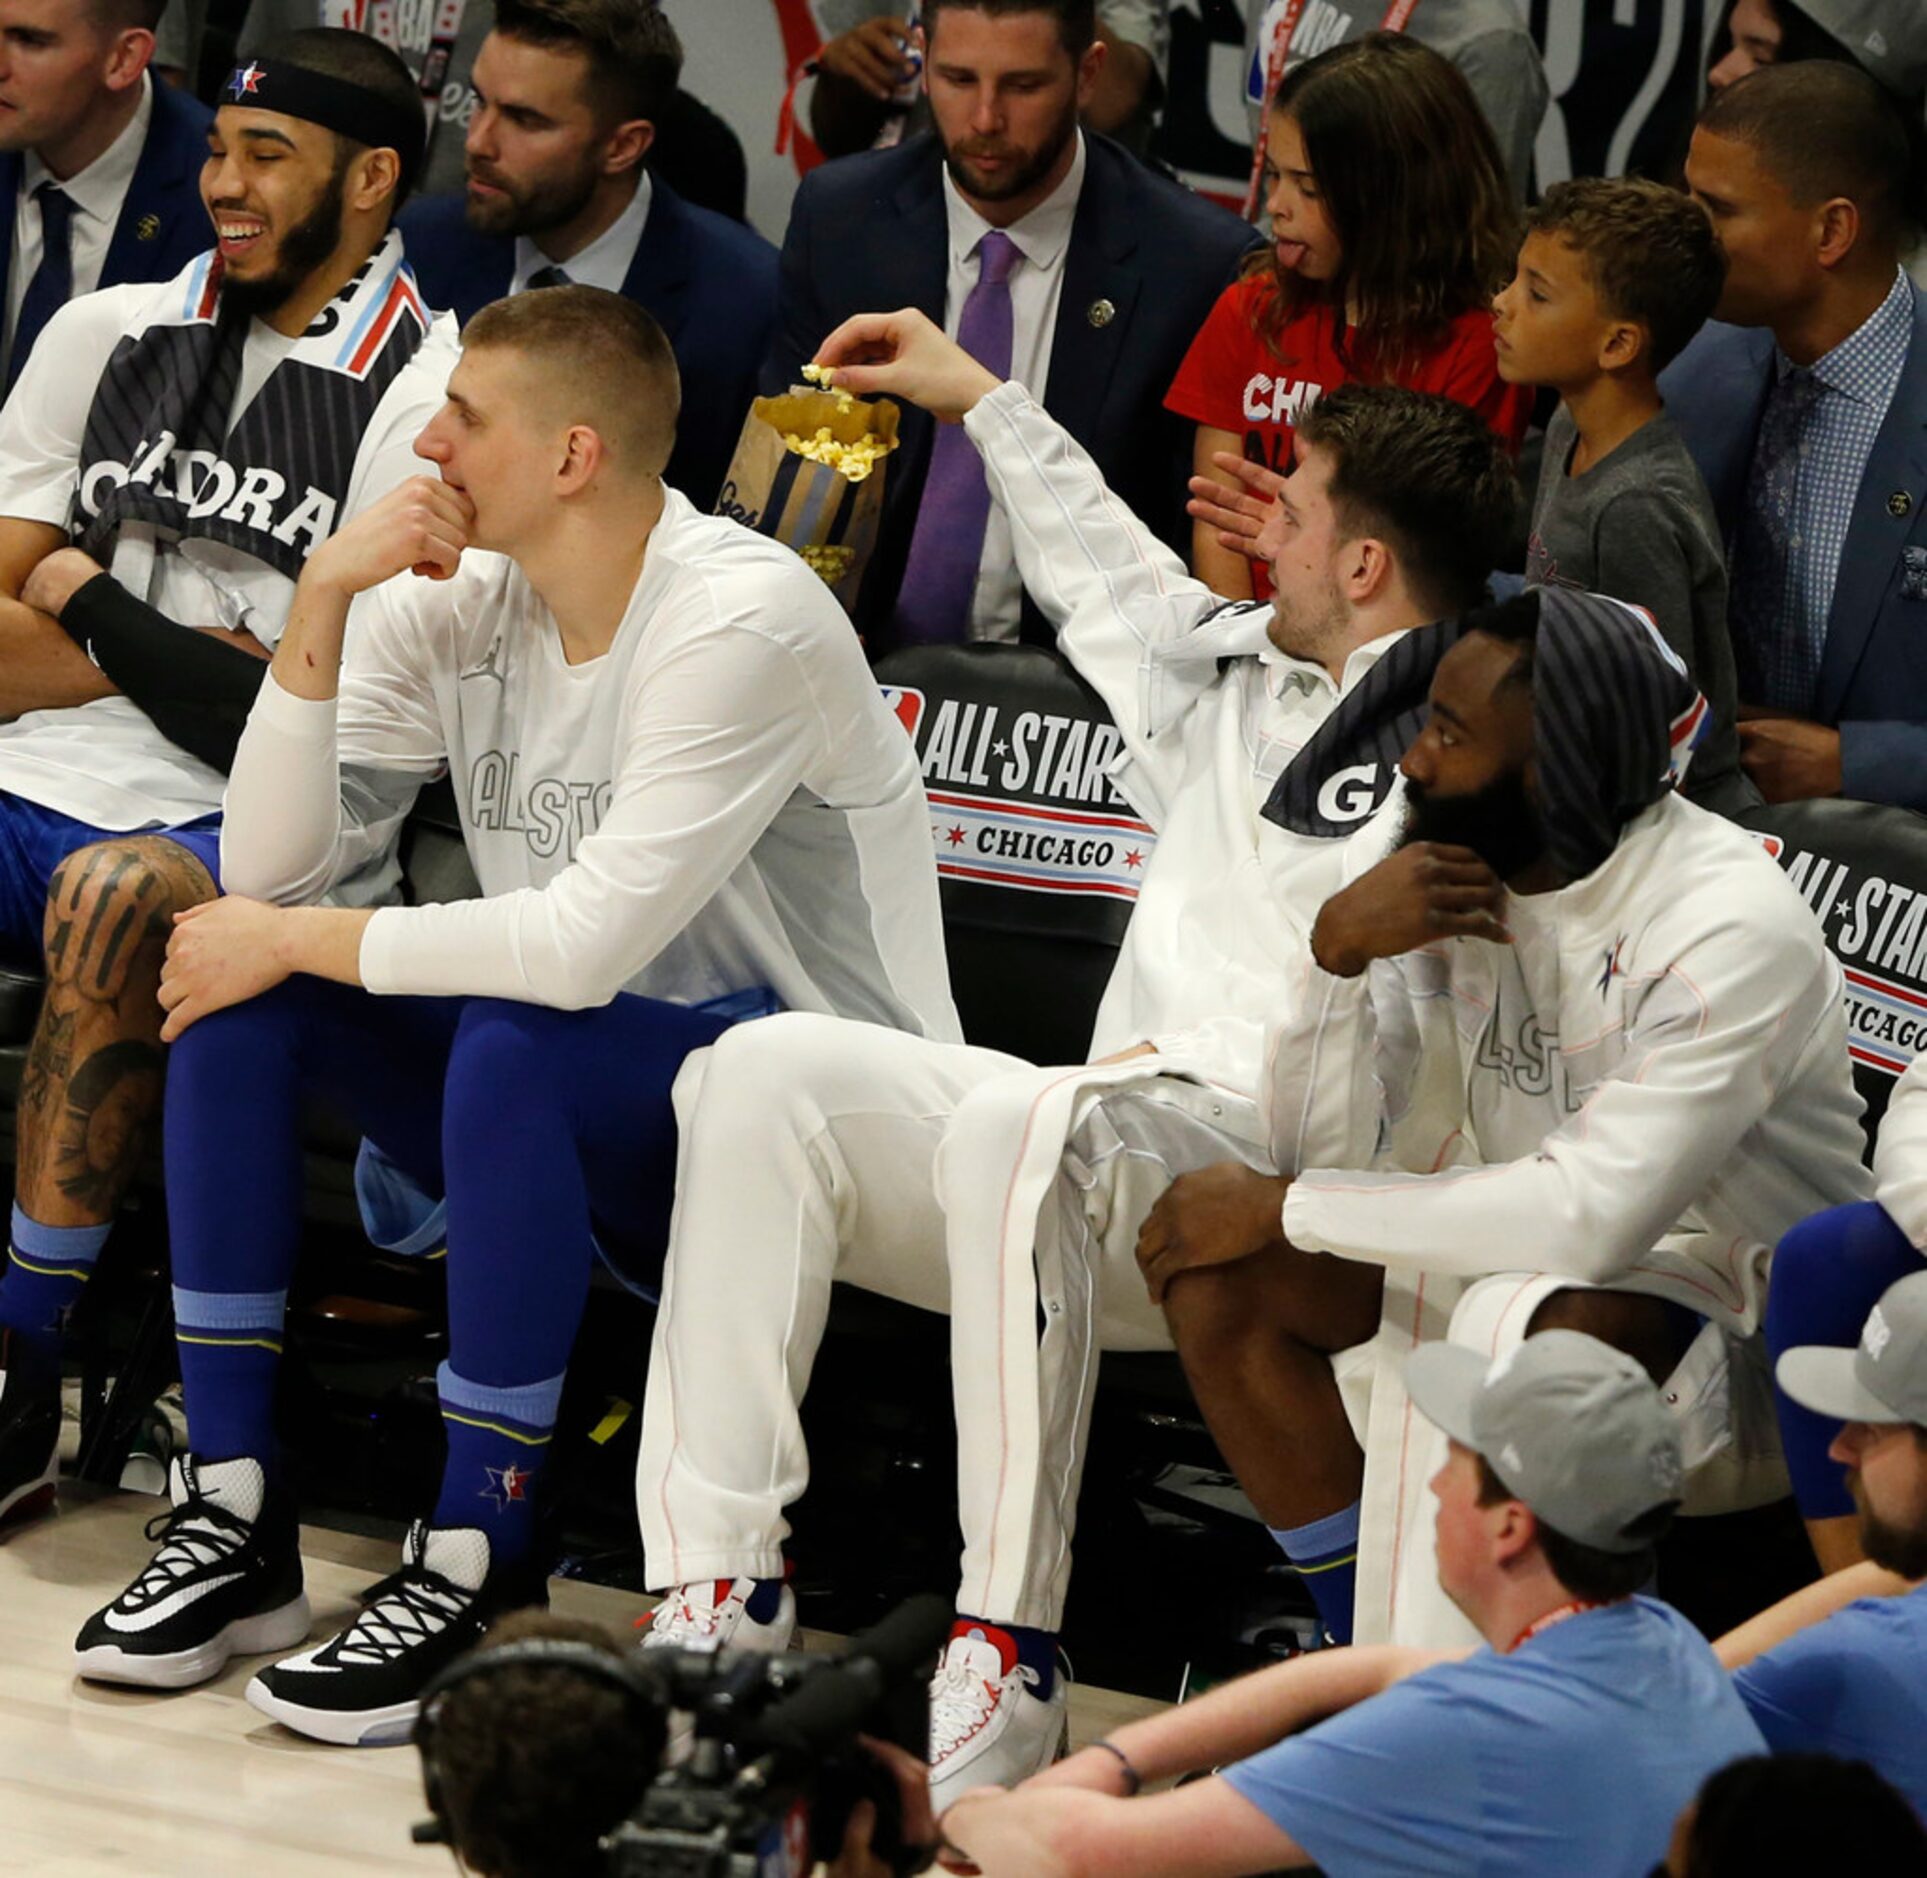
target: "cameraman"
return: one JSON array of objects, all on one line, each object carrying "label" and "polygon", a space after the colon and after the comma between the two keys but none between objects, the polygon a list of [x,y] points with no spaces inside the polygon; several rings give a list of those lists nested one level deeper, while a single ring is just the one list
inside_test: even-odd
[{"label": "cameraman", "polygon": [[[567,1660],[515,1663],[481,1676],[462,1678],[426,1704],[416,1732],[429,1807],[460,1868],[481,1878],[601,1878],[609,1861],[600,1841],[638,1808],[663,1759],[666,1736],[662,1712],[624,1687],[620,1668],[636,1659],[610,1632],[591,1622],[526,1609],[506,1616],[491,1628],[468,1662],[511,1645],[571,1645],[606,1655],[619,1674],[607,1680]],[[902,1807],[901,1833],[913,1864],[919,1849],[937,1846],[925,1764],[899,1747],[865,1738],[865,1744],[895,1775]],[[866,1798],[856,1805],[830,1878],[890,1878],[900,1867],[873,1846],[878,1826],[876,1806]]]},{"label": "cameraman", "polygon": [[[662,1724],[621,1690],[566,1665],[533,1663],[461,1683],[433,1704],[417,1734],[431,1809],[461,1868],[482,1878],[598,1878],[604,1867],[599,1840],[634,1810],[659,1763],[663,1744]],[[507,1615],[488,1631],[477,1654],[511,1644],[547,1641],[587,1646],[622,1664],[626,1655],[614,1636],[597,1624],[529,1609]]]}]

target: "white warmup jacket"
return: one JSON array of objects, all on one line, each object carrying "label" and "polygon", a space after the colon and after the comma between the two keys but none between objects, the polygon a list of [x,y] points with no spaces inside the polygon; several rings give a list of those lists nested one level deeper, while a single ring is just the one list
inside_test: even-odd
[{"label": "white warmup jacket", "polygon": [[[1284,975],[1295,968],[1315,911],[1343,880],[1342,842],[1298,835],[1259,818],[1275,778],[1400,634],[1387,634],[1353,652],[1337,685],[1322,665],[1280,653],[1268,640],[1269,603],[1227,604],[1195,578],[1107,486],[1087,453],[1014,381],[979,401],[964,426],[982,456],[992,496],[1011,518],[1016,559],[1026,588],[1059,631],[1058,647],[1110,708],[1126,747],[1113,780],[1159,835],[1094,1029],[1093,1057],[1149,1040],[1172,1044],[1207,1023],[1208,1033],[1181,1039],[1188,1054],[1206,1053],[1230,1083],[1256,1094],[1266,1017]],[[1359,774],[1337,780],[1328,807],[1363,824],[1392,779]]]},{"label": "white warmup jacket", "polygon": [[1772,1247],[1786,1230],[1815,1211],[1871,1194],[1847,1049],[1840,973],[1807,906],[1758,844],[1734,826],[1671,795],[1634,820],[1607,861],[1559,892],[1508,900],[1513,945],[1446,941],[1337,980],[1309,961],[1269,1049],[1269,1127],[1275,1165],[1297,1173],[1283,1206],[1283,1229],[1295,1246],[1383,1264],[1389,1279],[1369,1413],[1357,1633],[1361,1639],[1442,1640],[1457,1630],[1434,1581],[1429,1480],[1444,1446],[1404,1398],[1399,1365],[1414,1341],[1444,1332],[1496,1352],[1523,1334],[1537,1301],[1564,1284],[1623,1288],[1669,1298],[1709,1319],[1667,1391],[1683,1418],[1689,1470],[1714,1468],[1728,1501],[1778,1455],[1758,1328]]},{"label": "white warmup jacket", "polygon": [[1881,1121],[1874,1156],[1876,1198],[1914,1245],[1927,1252],[1927,1056],[1917,1056],[1898,1081]]}]

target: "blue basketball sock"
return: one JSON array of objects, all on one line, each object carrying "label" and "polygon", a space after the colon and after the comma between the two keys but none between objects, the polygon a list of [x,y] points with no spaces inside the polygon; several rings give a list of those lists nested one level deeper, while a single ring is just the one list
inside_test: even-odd
[{"label": "blue basketball sock", "polygon": [[1031,1692],[1039,1699],[1048,1699],[1053,1691],[1056,1672],[1057,1636],[1054,1632],[1009,1624],[996,1624],[982,1618],[960,1615],[953,1626],[952,1637],[964,1637],[974,1630],[983,1632],[989,1640],[1001,1643],[1007,1638],[1010,1647],[1005,1656],[1014,1655],[1016,1662],[1033,1671],[1038,1679]]},{"label": "blue basketball sock", "polygon": [[1317,1608],[1325,1630],[1334,1643],[1346,1644],[1352,1641],[1360,1506],[1356,1501],[1342,1511],[1294,1529],[1271,1529],[1272,1535],[1300,1575]]},{"label": "blue basketball sock", "polygon": [[498,1387],[467,1381],[444,1362],[438,1372],[438,1385],[447,1441],[447,1456],[441,1491],[431,1522],[437,1528],[476,1528],[489,1539],[491,1570],[523,1560],[534,1547],[533,1489],[548,1451],[563,1384],[562,1374],[534,1384]]},{"label": "blue basketball sock", "polygon": [[760,1624],[767,1624],[773,1621],[778,1613],[785,1580],[781,1577],[772,1579],[756,1579],[752,1581],[754,1588],[745,1601],[745,1613],[751,1620]]},{"label": "blue basketball sock", "polygon": [[283,1345],[286,1293],[281,1290],[254,1293],[198,1291],[175,1285],[173,1292],[178,1345],[191,1449],[204,1460],[252,1457],[272,1474],[274,1457],[273,1408],[275,1385]]},{"label": "blue basketball sock", "polygon": [[9,1256],[4,1278],[0,1280],[0,1329],[9,1329],[42,1357],[57,1357],[67,1317],[78,1300],[111,1230],[111,1224],[61,1228],[39,1224],[15,1204],[12,1210]]}]

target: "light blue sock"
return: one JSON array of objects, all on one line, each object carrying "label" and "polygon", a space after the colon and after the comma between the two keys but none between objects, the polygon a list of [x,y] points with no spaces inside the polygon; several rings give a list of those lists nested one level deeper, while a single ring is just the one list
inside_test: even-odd
[{"label": "light blue sock", "polygon": [[63,1228],[44,1225],[31,1219],[16,1203],[12,1210],[9,1254],[4,1279],[0,1279],[0,1329],[10,1329],[41,1358],[57,1359],[67,1317],[78,1300],[111,1230],[111,1224]]},{"label": "light blue sock", "polygon": [[280,1290],[253,1293],[200,1291],[176,1285],[173,1291],[177,1341],[192,1451],[205,1461],[252,1457],[270,1474],[274,1471],[273,1403],[284,1332],[286,1293]]},{"label": "light blue sock", "polygon": [[438,1528],[478,1528],[489,1539],[491,1570],[519,1561],[534,1548],[534,1486],[548,1452],[564,1379],[562,1375],[528,1385],[498,1387],[470,1382],[442,1363],[437,1380],[448,1446],[442,1489],[431,1523]]},{"label": "light blue sock", "polygon": [[1360,1504],[1356,1501],[1342,1511],[1294,1529],[1269,1529],[1290,1563],[1299,1572],[1315,1604],[1328,1636],[1337,1644],[1350,1643],[1353,1629]]}]

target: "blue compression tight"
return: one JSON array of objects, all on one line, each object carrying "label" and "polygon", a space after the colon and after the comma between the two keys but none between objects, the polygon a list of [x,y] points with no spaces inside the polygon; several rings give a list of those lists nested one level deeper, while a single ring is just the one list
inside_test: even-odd
[{"label": "blue compression tight", "polygon": [[[1866,1202],[1832,1208],[1800,1223],[1781,1240],[1771,1266],[1764,1329],[1773,1363],[1787,1348],[1809,1344],[1855,1347],[1870,1310],[1893,1282],[1924,1268],[1922,1256],[1878,1203]],[[1776,1386],[1776,1401],[1784,1449],[1800,1510],[1809,1520],[1850,1514],[1855,1510],[1842,1467],[1828,1458],[1827,1449],[1842,1425],[1791,1402]]]},{"label": "blue compression tight", "polygon": [[208,1459],[247,1454],[273,1467],[272,1397],[285,1302],[302,1231],[302,1111],[315,1095],[344,1112],[387,1157],[448,1204],[450,1356],[439,1377],[450,1452],[436,1524],[481,1526],[502,1563],[532,1542],[527,1495],[549,1440],[567,1360],[585,1305],[596,1239],[630,1273],[659,1271],[673,1193],[677,1136],[669,1092],[683,1059],[727,1029],[727,1019],[626,994],[604,1008],[572,1012],[498,1000],[389,997],[300,976],[256,999],[199,1021],[171,1048],[164,1145],[180,1346],[192,1447]]}]

